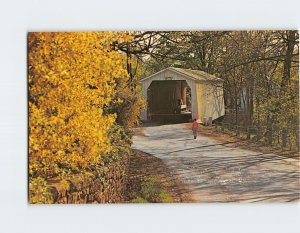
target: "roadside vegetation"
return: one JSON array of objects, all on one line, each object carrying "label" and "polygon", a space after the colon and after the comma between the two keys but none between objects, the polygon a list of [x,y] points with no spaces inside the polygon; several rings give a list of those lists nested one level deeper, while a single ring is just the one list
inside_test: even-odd
[{"label": "roadside vegetation", "polygon": [[149,176],[148,178],[143,181],[141,185],[141,189],[136,193],[137,197],[131,200],[132,203],[170,203],[174,202],[174,200],[172,196],[163,186],[162,182],[157,178],[153,176]]},{"label": "roadside vegetation", "polygon": [[[92,172],[98,168],[119,159],[127,159],[131,154],[131,128],[140,123],[140,113],[146,106],[141,96],[140,79],[170,66],[201,70],[214,75],[224,80],[224,97],[230,130],[242,135],[246,133],[248,137],[251,128],[258,128],[259,137],[271,144],[281,144],[286,148],[299,149],[299,32],[292,30],[283,31],[218,31],[156,32],[150,31],[134,32],[33,32],[28,34],[28,95],[29,129],[29,203],[49,203],[47,179],[58,177],[65,183],[66,178],[72,174]],[[169,202],[171,198],[156,178],[151,176],[141,182],[142,187],[132,201]]]},{"label": "roadside vegetation", "polygon": [[51,33],[34,33],[28,33],[28,72],[29,110],[29,199],[30,203],[50,203],[46,180],[55,177],[60,177],[63,181],[72,174],[92,172],[99,167],[117,159],[126,159],[130,153],[131,140],[128,129],[139,122],[139,114],[144,105],[135,81],[130,74],[130,69],[125,65],[135,62],[125,53],[113,48],[113,44],[129,43],[133,38],[130,32],[85,32],[67,33],[63,32]]},{"label": "roadside vegetation", "polygon": [[153,156],[137,150],[133,150],[133,152],[130,157],[128,179],[129,179],[127,191],[127,202],[134,203],[168,203],[189,202],[193,201],[191,196],[187,190],[186,184],[182,183],[180,179],[174,174],[172,172],[168,166],[161,160]]}]

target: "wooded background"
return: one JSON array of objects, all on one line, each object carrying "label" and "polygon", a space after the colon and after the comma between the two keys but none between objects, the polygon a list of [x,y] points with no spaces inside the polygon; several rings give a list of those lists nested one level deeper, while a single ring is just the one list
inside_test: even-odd
[{"label": "wooded background", "polygon": [[288,139],[290,147],[298,148],[299,96],[299,32],[292,30],[284,30],[280,31],[205,31],[199,32],[195,31],[173,32],[135,32],[133,41],[129,43],[122,43],[117,45],[117,49],[126,53],[128,58],[135,57],[135,63],[127,63],[127,70],[133,80],[142,65],[144,71],[142,76],[147,76],[170,66],[199,70],[215,75],[224,80],[224,96],[226,112],[226,116],[224,120],[225,126],[237,131],[247,131],[249,136],[251,129],[258,137],[265,138],[271,144],[276,142],[286,144],[285,140]]},{"label": "wooded background", "polygon": [[276,143],[291,149],[299,149],[299,133],[299,32],[289,31],[184,31],[166,32],[162,31],[128,32],[85,32],[69,33],[65,32],[51,33],[28,33],[29,149],[29,184],[31,203],[48,203],[47,179],[58,177],[62,180],[62,184],[68,186],[67,177],[79,173],[87,174],[119,160],[126,160],[131,151],[131,128],[139,123],[139,116],[145,104],[141,96],[140,79],[170,66],[199,70],[215,75],[224,80],[224,96],[226,111],[225,118],[220,120],[224,126],[239,133],[244,131],[250,139],[252,130],[257,140],[262,139],[271,144]]}]

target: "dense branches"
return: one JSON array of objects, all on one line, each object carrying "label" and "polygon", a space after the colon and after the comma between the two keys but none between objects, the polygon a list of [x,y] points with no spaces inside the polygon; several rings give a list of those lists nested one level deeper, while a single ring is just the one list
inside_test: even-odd
[{"label": "dense branches", "polygon": [[[130,141],[124,129],[133,125],[138,119],[141,108],[141,100],[138,96],[134,97],[135,102],[127,102],[131,93],[130,89],[127,84],[131,81],[125,66],[126,55],[112,49],[112,43],[126,43],[133,38],[125,32],[93,32],[89,33],[28,33],[28,76],[29,98],[29,160],[30,196],[33,202],[46,202],[44,188],[46,184],[44,179],[56,176],[63,176],[73,173],[90,171],[116,156],[122,156],[126,154],[130,146]],[[121,125],[117,125],[118,119],[126,117],[131,121],[123,121]],[[132,112],[131,117],[127,117],[128,110]]]},{"label": "dense branches", "polygon": [[[146,31],[142,32],[41,33],[29,33],[28,38],[29,135],[29,167],[30,183],[36,187],[43,187],[46,178],[59,175],[63,176],[71,172],[88,171],[105,162],[108,158],[129,148],[130,141],[128,135],[129,129],[139,121],[139,116],[144,105],[139,84],[140,78],[171,66],[201,70],[216,75],[224,80],[224,95],[226,108],[234,113],[233,120],[234,125],[244,124],[247,126],[256,125],[261,127],[268,126],[268,130],[278,126],[288,128],[296,141],[298,136],[299,94],[298,90],[299,80],[299,33],[295,31],[209,31],[202,32],[192,31],[183,32]],[[242,113],[245,119],[242,123],[237,116]]]},{"label": "dense branches", "polygon": [[[146,65],[146,75],[156,72],[164,68],[171,66],[194,69],[199,69],[218,76],[224,80],[224,94],[226,108],[235,114],[233,124],[259,125],[264,126],[268,124],[273,124],[281,127],[285,126],[291,128],[298,124],[298,95],[299,43],[299,33],[295,31],[211,31],[200,32],[192,31],[190,32],[160,32],[154,35],[156,41],[149,45],[150,46],[148,56],[142,60]],[[243,115],[244,121],[238,120],[238,113]]]}]

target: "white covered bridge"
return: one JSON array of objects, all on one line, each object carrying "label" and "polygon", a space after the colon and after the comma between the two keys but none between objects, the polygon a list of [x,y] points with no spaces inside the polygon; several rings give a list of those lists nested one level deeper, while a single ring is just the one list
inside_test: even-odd
[{"label": "white covered bridge", "polygon": [[142,114],[142,120],[152,120],[165,118],[170,119],[182,119],[186,120],[191,118],[196,119],[200,122],[210,119],[214,120],[224,115],[225,109],[224,109],[223,86],[223,80],[200,70],[194,70],[170,67],[145,78],[141,79],[142,87],[142,94],[147,102],[147,109]]}]

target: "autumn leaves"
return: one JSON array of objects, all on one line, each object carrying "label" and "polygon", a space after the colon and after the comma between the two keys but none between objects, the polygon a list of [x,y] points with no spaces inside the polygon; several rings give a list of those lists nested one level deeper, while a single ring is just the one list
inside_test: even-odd
[{"label": "autumn leaves", "polygon": [[111,139],[108,133],[117,118],[116,113],[104,113],[103,109],[117,101],[122,103],[122,100],[114,98],[119,94],[115,82],[125,82],[129,79],[124,63],[125,55],[111,49],[111,44],[117,41],[124,43],[132,38],[127,32],[110,32],[66,33],[60,32],[58,33],[28,33],[28,71],[29,93],[29,173],[31,181],[39,177],[46,178],[87,169],[100,163],[102,157],[108,155],[112,149]]}]

